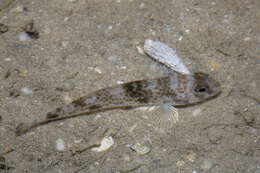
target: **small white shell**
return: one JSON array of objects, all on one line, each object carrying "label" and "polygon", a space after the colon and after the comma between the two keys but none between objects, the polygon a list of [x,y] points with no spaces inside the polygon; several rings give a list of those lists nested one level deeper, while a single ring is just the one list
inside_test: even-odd
[{"label": "small white shell", "polygon": [[60,138],[56,140],[56,148],[58,151],[62,151],[61,152],[66,150],[66,147],[64,141]]},{"label": "small white shell", "polygon": [[98,152],[102,152],[107,150],[112,146],[114,145],[114,141],[112,137],[111,136],[107,137],[107,136],[103,138],[101,142],[101,145],[98,147],[96,147],[92,148],[92,151]]},{"label": "small white shell", "polygon": [[141,143],[137,143],[133,145],[132,144],[131,149],[135,151],[140,155],[144,155],[150,152],[151,150],[151,148],[145,145],[139,144]]}]

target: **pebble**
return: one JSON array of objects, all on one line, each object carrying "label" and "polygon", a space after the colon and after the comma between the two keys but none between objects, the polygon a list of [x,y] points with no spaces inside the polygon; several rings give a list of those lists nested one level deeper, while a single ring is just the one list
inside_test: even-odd
[{"label": "pebble", "polygon": [[194,162],[196,158],[196,154],[194,153],[192,153],[188,155],[184,158],[191,162]]},{"label": "pebble", "polygon": [[130,155],[128,154],[123,154],[122,156],[122,160],[126,162],[132,161],[131,160]]},{"label": "pebble", "polygon": [[21,34],[20,32],[18,36],[20,41],[26,41],[29,37],[27,33],[23,32],[21,32]]},{"label": "pebble", "polygon": [[183,38],[183,34],[184,36],[183,32],[179,32],[179,36],[178,40],[181,41]]},{"label": "pebble", "polygon": [[145,53],[143,49],[144,48],[142,48],[139,46],[136,47],[136,48],[139,54],[140,52],[141,55],[145,55]]},{"label": "pebble", "polygon": [[119,59],[118,58],[117,56],[109,56],[108,59],[109,60],[113,62],[115,62]]},{"label": "pebble", "polygon": [[61,44],[63,48],[67,48],[69,46],[69,42],[67,41],[62,41]]},{"label": "pebble", "polygon": [[138,142],[138,143],[135,144],[130,147],[131,149],[135,151],[140,155],[144,155],[150,152],[151,150],[151,148],[147,146],[143,145]]},{"label": "pebble", "polygon": [[29,73],[27,70],[19,70],[19,74],[17,74],[21,77],[27,77]]},{"label": "pebble", "polygon": [[100,70],[98,67],[89,67],[88,69],[92,70],[98,73],[98,74],[102,74],[101,68]]},{"label": "pebble", "polygon": [[56,140],[56,149],[59,151],[65,151],[66,149],[66,147],[64,141],[60,138]]},{"label": "pebble", "polygon": [[202,162],[201,168],[205,171],[208,171],[212,168],[213,164],[212,162],[208,160],[204,160],[203,164]]},{"label": "pebble", "polygon": [[107,136],[103,138],[99,147],[95,147],[90,150],[97,152],[102,152],[107,150],[114,145],[114,141],[112,137],[113,136]]},{"label": "pebble", "polygon": [[195,109],[192,113],[192,114],[195,118],[197,116],[201,113],[201,109],[199,108],[197,109]]},{"label": "pebble", "polygon": [[5,58],[4,60],[8,62],[9,62],[13,59],[9,58]]},{"label": "pebble", "polygon": [[73,81],[69,80],[65,80],[67,81],[62,82],[60,86],[55,89],[65,91],[70,91],[74,89],[75,87],[75,83],[74,85]]},{"label": "pebble", "polygon": [[21,93],[22,91],[25,95],[29,95],[34,93],[35,92],[31,89],[27,87],[25,87],[21,89]]},{"label": "pebble", "polygon": [[80,143],[84,141],[83,139],[75,139],[74,142],[76,144]]},{"label": "pebble", "polygon": [[72,102],[73,100],[69,95],[65,94],[63,97],[63,102],[66,104],[68,104]]},{"label": "pebble", "polygon": [[176,165],[179,167],[181,167],[185,166],[185,162],[183,161],[177,161]]},{"label": "pebble", "polygon": [[78,1],[76,0],[68,0],[68,2],[76,3]]},{"label": "pebble", "polygon": [[244,41],[250,41],[252,39],[250,37],[246,37],[245,36]]},{"label": "pebble", "polygon": [[110,25],[108,26],[108,30],[111,30],[113,27],[114,26]]},{"label": "pebble", "polygon": [[10,90],[9,93],[9,97],[11,98],[15,98],[19,96],[20,96],[20,92],[18,90],[14,89],[12,90]]},{"label": "pebble", "polygon": [[124,81],[118,81],[115,83],[119,84],[119,85],[124,83]]},{"label": "pebble", "polygon": [[24,11],[24,7],[22,5],[18,5],[17,7],[11,10],[11,12],[19,13],[23,13]]},{"label": "pebble", "polygon": [[0,33],[4,33],[8,31],[8,27],[5,25],[1,23],[0,24]]}]

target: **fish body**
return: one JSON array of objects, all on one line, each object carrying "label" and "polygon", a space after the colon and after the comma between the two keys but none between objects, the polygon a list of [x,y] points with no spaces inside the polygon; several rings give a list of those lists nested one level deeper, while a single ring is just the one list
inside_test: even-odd
[{"label": "fish body", "polygon": [[147,106],[154,106],[164,104],[171,105],[175,107],[183,106],[187,106],[203,102],[216,96],[222,91],[219,83],[207,74],[199,72],[192,75],[187,75],[179,73],[175,73],[170,76],[167,76],[155,79],[134,81],[112,87],[105,88],[89,94],[76,100],[69,104],[67,104],[57,108],[51,112],[47,113],[46,119],[41,121],[29,124],[21,124],[17,127],[16,134],[20,135],[35,127],[55,121],[96,113],[114,109],[126,109]]},{"label": "fish body", "polygon": [[100,110],[100,111],[112,108],[134,108],[144,106],[152,106],[164,104],[169,104],[175,107],[182,106],[186,106],[197,103],[202,102],[215,96],[221,91],[219,83],[204,73],[196,73],[193,75],[186,75],[178,73],[174,73],[172,76],[168,76],[155,79],[134,81],[116,86],[102,89],[80,98],[76,100],[71,103],[58,108],[48,113],[46,118],[50,119],[77,113],[86,112],[96,110]]}]

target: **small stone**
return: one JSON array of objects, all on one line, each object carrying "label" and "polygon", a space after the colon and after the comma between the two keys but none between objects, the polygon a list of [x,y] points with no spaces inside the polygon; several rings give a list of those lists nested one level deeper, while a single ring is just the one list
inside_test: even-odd
[{"label": "small stone", "polygon": [[138,52],[139,53],[142,55],[145,55],[145,53],[143,49],[144,48],[142,48],[139,46],[136,47]]},{"label": "small stone", "polygon": [[201,109],[199,108],[197,109],[195,109],[192,113],[193,116],[196,117],[201,113]]},{"label": "small stone", "polygon": [[185,33],[189,33],[190,31],[191,30],[187,29],[186,28]]},{"label": "small stone", "polygon": [[5,58],[4,60],[8,62],[9,62],[13,59],[9,58]]},{"label": "small stone", "polygon": [[142,2],[140,4],[141,9],[142,8],[143,8],[145,4]]},{"label": "small stone", "polygon": [[66,17],[62,20],[64,20],[64,22],[66,22],[71,18],[68,17]]},{"label": "small stone", "polygon": [[215,60],[214,59],[210,61],[210,65],[211,65],[213,69],[217,69],[221,68],[222,65]]},{"label": "small stone", "polygon": [[27,77],[29,73],[27,70],[20,70],[18,75],[21,77]]},{"label": "small stone", "polygon": [[68,0],[68,2],[75,3],[78,1],[76,0]]},{"label": "small stone", "polygon": [[247,123],[245,124],[252,125],[256,122],[256,119],[254,113],[253,113],[250,111],[247,110],[243,113],[242,113],[244,121]]},{"label": "small stone", "polygon": [[11,10],[12,12],[19,13],[23,13],[24,11],[24,7],[22,5],[18,5],[17,7]]},{"label": "small stone", "polygon": [[184,158],[187,160],[191,162],[194,162],[196,157],[196,154],[194,153],[192,153],[188,155]]},{"label": "small stone", "polygon": [[207,160],[206,160],[202,163],[201,167],[204,171],[208,171],[213,167],[213,163],[211,161]]},{"label": "small stone", "polygon": [[67,80],[63,82],[62,81],[61,86],[57,87],[56,89],[60,91],[67,91],[65,92],[73,90],[75,87],[75,85],[72,80]]},{"label": "small stone", "polygon": [[98,74],[102,74],[101,68],[100,70],[98,67],[88,67],[88,69],[92,70],[98,73]]},{"label": "small stone", "polygon": [[128,162],[132,159],[130,159],[130,155],[128,154],[124,154],[122,155],[122,159],[124,162]]},{"label": "small stone", "polygon": [[252,39],[250,37],[246,37],[245,36],[244,41],[248,41]]},{"label": "small stone", "polygon": [[117,81],[117,85],[118,83],[119,85],[124,83],[124,81]]},{"label": "small stone", "polygon": [[179,167],[181,167],[185,166],[185,162],[183,161],[177,161],[176,165]]},{"label": "small stone", "polygon": [[9,97],[11,98],[15,98],[19,96],[20,96],[20,92],[18,90],[14,89],[10,91],[9,92]]},{"label": "small stone", "polygon": [[22,91],[25,95],[29,95],[34,93],[34,91],[27,87],[25,87],[21,89],[21,93]]},{"label": "small stone", "polygon": [[177,34],[179,35],[179,39],[177,40],[181,41],[183,38],[184,33],[181,31]]},{"label": "small stone", "polygon": [[0,24],[0,34],[3,33],[7,32],[8,31],[8,27],[5,25],[1,23]]},{"label": "small stone", "polygon": [[113,62],[115,62],[119,59],[118,58],[117,56],[109,56],[108,59],[109,60]]},{"label": "small stone", "polygon": [[63,102],[66,104],[68,104],[72,102],[73,100],[69,95],[65,94],[63,97]]},{"label": "small stone", "polygon": [[61,152],[66,150],[66,147],[64,141],[60,138],[56,140],[56,148],[58,151],[62,151]]},{"label": "small stone", "polygon": [[108,30],[111,30],[113,27],[114,26],[110,25],[108,26]]},{"label": "small stone", "polygon": [[94,70],[96,72],[99,74],[102,74],[101,68],[100,70],[98,67],[95,67]]},{"label": "small stone", "polygon": [[23,32],[19,33],[18,37],[19,35],[19,40],[22,41],[26,41],[29,37],[27,33]]},{"label": "small stone", "polygon": [[130,148],[138,153],[138,154],[143,155],[144,155],[150,152],[151,150],[151,148],[147,146],[143,145],[139,143],[135,143],[137,144],[132,145]]},{"label": "small stone", "polygon": [[67,41],[62,41],[61,45],[62,45],[63,48],[67,48],[69,44],[69,42]]},{"label": "small stone", "polygon": [[32,39],[38,39],[39,37],[39,32],[37,31],[33,20],[32,20],[26,24],[23,29],[24,29],[25,33]]},{"label": "small stone", "polygon": [[74,142],[76,144],[80,143],[84,141],[83,139],[75,139]]},{"label": "small stone", "polygon": [[107,136],[103,138],[99,147],[94,147],[93,146],[92,151],[98,152],[102,152],[107,150],[114,145],[114,141],[112,137],[112,136],[107,137]]}]

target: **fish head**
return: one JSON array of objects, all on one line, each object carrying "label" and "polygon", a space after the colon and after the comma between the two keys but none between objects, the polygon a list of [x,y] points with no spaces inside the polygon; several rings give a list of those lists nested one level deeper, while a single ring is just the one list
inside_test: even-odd
[{"label": "fish head", "polygon": [[220,94],[221,92],[221,87],[220,83],[208,75],[208,74],[200,72],[198,72],[193,74],[193,80],[192,84],[190,88],[191,92],[188,93],[190,93],[189,100],[190,104],[194,104],[196,103],[203,102],[212,98],[214,98]]}]

